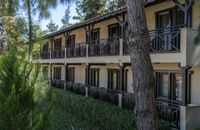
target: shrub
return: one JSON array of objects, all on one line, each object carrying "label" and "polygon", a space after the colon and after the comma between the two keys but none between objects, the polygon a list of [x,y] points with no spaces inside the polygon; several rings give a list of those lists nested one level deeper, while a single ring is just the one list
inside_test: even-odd
[{"label": "shrub", "polygon": [[[55,94],[56,96],[56,101],[53,108],[53,112],[51,116],[51,123],[50,130],[63,130],[70,129],[72,126],[78,129],[81,128],[81,130],[134,130],[134,115],[132,110],[124,109],[112,104],[99,100],[94,99],[92,98],[74,94],[70,92],[67,92],[59,89],[51,88],[49,94]],[[169,124],[163,121],[162,120],[159,124],[159,129],[162,130],[170,130]],[[46,103],[47,103],[49,99],[45,103],[41,103],[40,107],[44,107]],[[102,88],[102,93],[105,92]]]}]

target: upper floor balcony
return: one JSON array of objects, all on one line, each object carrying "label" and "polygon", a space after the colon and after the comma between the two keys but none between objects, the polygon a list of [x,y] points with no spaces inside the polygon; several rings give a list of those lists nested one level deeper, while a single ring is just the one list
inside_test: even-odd
[{"label": "upper floor balcony", "polygon": [[[44,50],[40,50],[40,57],[41,61],[47,60],[53,60],[55,61],[59,59],[65,61],[65,59],[72,59],[76,60],[77,58],[82,59],[84,61],[91,58],[96,61],[103,63],[103,62],[107,57],[110,60],[106,60],[112,63],[119,62],[120,59],[123,62],[130,62],[130,59],[128,55],[129,53],[129,49],[127,39],[127,37],[111,37],[113,38],[101,39],[87,42],[83,43],[75,43],[75,44],[62,47],[61,48],[53,49],[48,48]],[[171,27],[169,28],[165,28],[161,29],[151,30],[149,32],[151,40],[150,44],[150,48],[149,52],[153,62],[157,63],[162,62],[178,62],[183,64],[187,64],[187,59],[192,52],[191,48],[192,44],[188,44],[192,42],[196,32],[195,33],[192,29],[176,27]],[[76,63],[80,62],[82,61],[76,61],[78,62]]]}]

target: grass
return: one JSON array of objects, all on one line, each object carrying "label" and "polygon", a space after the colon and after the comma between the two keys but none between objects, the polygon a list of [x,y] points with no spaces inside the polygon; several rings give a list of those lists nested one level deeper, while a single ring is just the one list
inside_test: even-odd
[{"label": "grass", "polygon": [[[81,130],[134,130],[134,118],[133,111],[121,108],[115,105],[91,98],[78,95],[58,89],[52,88],[49,91],[49,95],[48,97],[53,94],[56,95],[56,99],[54,104],[52,108],[52,112],[50,116],[50,126],[49,130],[70,130],[73,125],[78,130],[81,128]],[[40,108],[37,110],[45,110],[46,106],[50,103],[50,98],[47,98],[42,102],[41,102],[38,108]],[[164,128],[161,129],[163,130],[168,130],[168,127]],[[165,127],[165,123],[161,125]]]}]

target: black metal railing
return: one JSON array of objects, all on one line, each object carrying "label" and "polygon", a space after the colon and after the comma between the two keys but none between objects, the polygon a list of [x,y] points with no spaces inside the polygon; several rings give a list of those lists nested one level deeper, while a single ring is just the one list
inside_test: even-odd
[{"label": "black metal railing", "polygon": [[[180,27],[168,27],[170,28],[165,28],[153,30],[149,31],[150,36],[151,40],[150,45],[150,53],[174,52],[179,52],[180,50],[180,44],[181,34]],[[129,54],[129,52],[127,38],[124,38],[123,49],[123,54],[125,55]]]},{"label": "black metal railing", "polygon": [[[83,84],[79,83],[68,82],[61,80],[51,80],[52,86],[62,89],[64,89],[64,88],[68,91],[81,95],[86,95],[86,87],[88,88],[87,93],[88,91],[88,96],[104,101],[112,103],[117,105],[119,102],[118,103],[119,98],[118,94],[122,94],[122,106],[123,108],[132,109],[134,108],[134,104],[135,102],[134,98],[134,94],[116,90],[104,88],[104,87],[87,86]],[[168,100],[163,98],[157,98],[156,101],[159,118],[164,120],[170,123],[173,128],[175,128],[179,129],[180,127],[180,108],[181,102],[179,101]]]},{"label": "black metal railing", "polygon": [[159,116],[159,118],[164,119],[166,121],[170,122],[172,126],[172,127],[177,128],[181,127],[180,126],[180,108],[181,102],[179,101],[169,100],[161,98],[157,98],[156,100],[157,104],[157,108]]},{"label": "black metal railing", "polygon": [[85,57],[86,55],[86,44],[84,43],[80,43],[72,46],[68,46],[66,49],[66,57]]},{"label": "black metal railing", "polygon": [[50,57],[50,51],[42,51],[40,54],[41,59],[49,59]]},{"label": "black metal railing", "polygon": [[[51,58],[65,58],[65,52],[66,54],[66,58],[69,57],[85,57],[87,52],[89,57],[90,56],[112,56],[119,55],[120,53],[120,38],[122,37],[112,37],[114,38],[101,39],[99,40],[89,41],[85,43],[74,44],[61,49],[51,51]],[[153,30],[149,31],[150,36],[151,40],[150,45],[150,53],[159,53],[176,52],[180,52],[181,44],[180,46],[181,34],[180,27],[168,27],[170,28],[165,28]],[[123,48],[122,52],[125,56],[129,54],[129,50],[127,37],[123,37]],[[44,59],[49,59],[50,57],[50,52],[48,51],[45,51],[41,52],[41,58]],[[86,46],[88,43],[88,51],[87,51],[87,47]]]},{"label": "black metal railing", "polygon": [[59,49],[53,50],[51,52],[51,57],[52,59],[59,58],[64,58],[65,56],[65,49],[63,48]]},{"label": "black metal railing", "polygon": [[89,52],[88,56],[106,56],[119,55],[120,49],[119,45],[120,43],[119,38],[121,37],[113,37],[115,38],[110,38],[98,40],[92,41],[87,42],[89,46],[88,47],[88,54]]},{"label": "black metal railing", "polygon": [[151,39],[151,45],[150,52],[154,53],[159,52],[175,52],[180,51],[180,46],[181,32],[179,27],[172,27],[168,28],[165,28],[153,30],[149,32]]},{"label": "black metal railing", "polygon": [[86,95],[86,86],[88,89],[88,96],[104,101],[114,104],[118,105],[118,94],[121,93],[122,95],[122,105],[124,108],[131,109],[134,107],[134,95],[126,92],[114,90],[108,89],[103,87],[87,86],[83,84],[79,83],[68,82],[61,80],[51,80],[52,87],[53,86],[62,89],[64,89],[64,84],[66,84],[66,90],[78,94],[82,95]]}]

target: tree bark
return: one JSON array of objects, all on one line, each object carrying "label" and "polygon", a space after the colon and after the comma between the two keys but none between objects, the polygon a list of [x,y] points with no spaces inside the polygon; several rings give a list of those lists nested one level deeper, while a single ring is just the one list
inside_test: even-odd
[{"label": "tree bark", "polygon": [[28,13],[28,21],[29,25],[28,23],[29,29],[29,35],[28,33],[29,37],[29,60],[31,60],[32,54],[32,48],[33,44],[32,35],[33,37],[32,30],[32,19],[31,6],[31,1],[29,0],[27,0],[27,7],[28,11],[27,9]]},{"label": "tree bark", "polygon": [[128,11],[129,33],[128,39],[130,52],[130,57],[132,66],[133,82],[133,87],[135,99],[135,103],[134,110],[135,116],[136,126],[138,130],[157,130],[158,128],[158,120],[156,112],[155,87],[155,81],[153,73],[153,69],[149,53],[150,47],[150,38],[147,26],[146,18],[144,10],[144,0],[126,0]]}]

